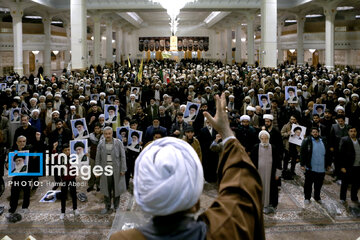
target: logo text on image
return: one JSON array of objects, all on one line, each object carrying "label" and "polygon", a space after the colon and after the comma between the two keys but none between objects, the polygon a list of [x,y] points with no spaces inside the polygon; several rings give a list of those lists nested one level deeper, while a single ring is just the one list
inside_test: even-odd
[{"label": "logo text on image", "polygon": [[[41,153],[36,153],[20,152],[17,151],[13,152],[9,152],[8,156],[9,162],[9,166],[8,175],[11,176],[43,176],[43,154]],[[21,172],[17,173],[13,173],[11,172],[12,160],[15,155],[17,155],[23,157],[28,157],[30,162],[30,157],[39,157],[40,163],[40,171],[38,172],[29,172],[23,173]],[[29,162],[28,163],[29,165]]]}]

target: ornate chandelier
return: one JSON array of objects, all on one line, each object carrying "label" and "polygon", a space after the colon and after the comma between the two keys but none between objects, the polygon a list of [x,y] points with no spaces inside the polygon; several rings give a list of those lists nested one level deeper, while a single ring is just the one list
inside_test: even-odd
[{"label": "ornate chandelier", "polygon": [[177,16],[179,15],[180,11],[186,4],[195,2],[197,0],[149,0],[154,3],[158,3],[164,8],[167,10],[167,13],[170,17],[170,23],[172,35],[176,35],[175,34],[177,30],[178,20]]}]

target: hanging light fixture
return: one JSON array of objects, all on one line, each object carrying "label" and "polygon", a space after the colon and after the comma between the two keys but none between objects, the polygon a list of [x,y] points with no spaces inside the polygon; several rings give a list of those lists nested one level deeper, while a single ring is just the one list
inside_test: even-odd
[{"label": "hanging light fixture", "polygon": [[40,52],[37,50],[36,50],[31,52],[35,55],[36,55]]},{"label": "hanging light fixture", "polygon": [[171,27],[172,35],[175,35],[177,28],[178,23],[177,16],[179,15],[180,11],[186,4],[195,2],[197,0],[149,0],[154,3],[158,3],[164,8],[167,10],[167,13],[170,17],[170,23]]},{"label": "hanging light fixture", "polygon": [[297,50],[293,49],[289,49],[289,50],[291,53],[292,54]]},{"label": "hanging light fixture", "polygon": [[312,54],[317,50],[315,49],[309,49],[309,52]]},{"label": "hanging light fixture", "polygon": [[54,55],[56,55],[60,52],[57,50],[55,50],[53,51]]}]

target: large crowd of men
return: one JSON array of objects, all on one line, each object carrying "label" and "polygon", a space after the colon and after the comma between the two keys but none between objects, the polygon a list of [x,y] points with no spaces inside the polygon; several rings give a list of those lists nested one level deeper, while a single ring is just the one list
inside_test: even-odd
[{"label": "large crowd of men", "polygon": [[[264,192],[271,191],[270,198],[265,198],[267,213],[277,208],[277,194],[273,195],[280,178],[291,180],[296,176],[295,167],[298,162],[305,172],[304,197],[305,203],[309,205],[313,183],[315,190],[314,199],[321,203],[320,192],[325,173],[330,171],[335,181],[341,185],[340,200],[346,205],[347,187],[351,184],[351,203],[358,204],[358,192],[360,181],[360,147],[357,132],[360,127],[360,74],[349,67],[330,71],[324,67],[283,65],[275,69],[243,65],[226,65],[220,62],[183,60],[179,62],[171,61],[155,61],[133,64],[91,67],[83,72],[64,71],[61,75],[43,76],[20,76],[15,73],[0,79],[2,85],[0,110],[1,114],[0,131],[0,175],[4,176],[4,167],[11,167],[4,161],[8,152],[26,149],[32,152],[44,153],[48,150],[53,153],[64,153],[68,155],[71,147],[70,141],[76,139],[88,139],[88,165],[117,166],[114,177],[92,176],[88,183],[88,192],[96,190],[104,194],[105,209],[101,212],[105,214],[111,212],[111,197],[113,191],[114,209],[119,208],[119,195],[126,190],[133,175],[135,162],[142,149],[155,140],[167,136],[181,138],[192,146],[198,155],[203,167],[205,182],[216,182],[218,162],[221,151],[221,137],[202,114],[205,110],[212,115],[216,113],[214,96],[224,92],[227,102],[227,111],[231,129],[259,170],[264,186]],[[20,190],[24,191],[23,209],[29,209],[30,186],[12,186],[9,212],[15,214]],[[59,173],[54,176],[56,182],[65,181],[64,193],[66,194],[69,181],[76,181]],[[27,167],[35,172],[40,167],[36,160],[30,160]],[[266,154],[268,145],[272,144],[272,158]],[[269,166],[261,163],[262,158],[273,161]],[[70,187],[70,191],[75,202],[76,189]],[[267,168],[271,168],[271,181],[267,176]],[[74,214],[78,214],[76,203],[73,203]],[[65,215],[65,205],[63,201],[61,213]],[[74,149],[85,147],[76,143]],[[35,181],[41,178],[31,177]]]}]

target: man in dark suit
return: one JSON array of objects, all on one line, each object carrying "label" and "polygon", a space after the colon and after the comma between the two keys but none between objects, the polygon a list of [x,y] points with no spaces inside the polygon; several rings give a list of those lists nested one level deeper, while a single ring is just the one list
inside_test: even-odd
[{"label": "man in dark suit", "polygon": [[155,118],[158,118],[159,114],[159,107],[156,103],[154,98],[151,98],[150,100],[150,104],[146,109],[146,113],[152,122]]},{"label": "man in dark suit", "polygon": [[153,135],[155,131],[161,131],[162,135],[163,136],[167,136],[167,129],[161,126],[160,127],[160,123],[159,118],[154,118],[152,122],[153,124],[146,129],[144,142],[145,144],[150,141],[153,140]]},{"label": "man in dark suit", "polygon": [[357,137],[357,131],[355,127],[349,126],[348,129],[348,136],[341,138],[340,143],[340,147],[339,152],[342,157],[342,161],[340,163],[340,170],[343,175],[340,193],[340,199],[343,204],[346,203],[346,195],[349,182],[351,185],[351,199],[354,204],[359,204],[358,198],[357,196],[360,185],[360,147],[359,140]]},{"label": "man in dark suit", "polygon": [[27,115],[22,115],[21,120],[21,127],[17,128],[15,132],[13,146],[15,146],[16,145],[17,137],[22,136],[20,135],[25,136],[28,142],[28,143],[33,144],[35,141],[36,143],[36,130],[33,126],[29,125],[29,116]]},{"label": "man in dark suit", "polygon": [[216,174],[219,157],[216,153],[210,151],[210,147],[216,137],[217,131],[212,127],[211,123],[207,120],[206,121],[206,125],[203,129],[202,127],[198,136],[198,139],[200,143],[202,155],[202,161],[204,172],[204,177],[206,181],[211,182],[216,182],[217,179]]}]

